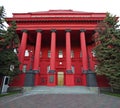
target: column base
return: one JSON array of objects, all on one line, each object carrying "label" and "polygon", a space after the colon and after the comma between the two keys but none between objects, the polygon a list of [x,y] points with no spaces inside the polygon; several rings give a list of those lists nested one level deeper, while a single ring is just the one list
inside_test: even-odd
[{"label": "column base", "polygon": [[34,86],[34,80],[35,74],[33,70],[28,70],[30,71],[26,72],[25,81],[24,86],[26,87],[30,87]]},{"label": "column base", "polygon": [[87,75],[87,86],[92,87],[97,87],[96,74],[90,70],[88,70]]}]

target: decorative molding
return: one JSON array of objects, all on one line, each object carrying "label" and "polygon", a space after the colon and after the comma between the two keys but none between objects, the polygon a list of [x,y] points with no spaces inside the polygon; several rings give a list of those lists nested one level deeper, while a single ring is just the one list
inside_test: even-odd
[{"label": "decorative molding", "polygon": [[33,69],[34,73],[39,73],[39,70],[34,70]]},{"label": "decorative molding", "polygon": [[54,74],[55,72],[55,70],[49,70],[49,74]]},{"label": "decorative molding", "polygon": [[66,73],[69,74],[73,74],[72,70],[66,70]]},{"label": "decorative molding", "polygon": [[87,74],[88,72],[88,70],[83,70],[82,72],[83,74]]}]

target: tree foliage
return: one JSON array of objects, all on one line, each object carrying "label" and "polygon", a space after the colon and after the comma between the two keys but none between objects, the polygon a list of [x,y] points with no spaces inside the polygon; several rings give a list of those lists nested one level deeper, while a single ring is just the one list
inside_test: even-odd
[{"label": "tree foliage", "polygon": [[97,63],[98,63],[96,71],[99,74],[104,75],[108,78],[110,82],[109,82],[112,88],[116,89],[120,89],[120,30],[117,28],[119,27],[117,17],[112,15],[109,13],[107,13],[105,18],[104,21],[99,23],[96,29],[96,32],[94,36],[95,41],[96,45],[96,47],[94,49],[96,55]]},{"label": "tree foliage", "polygon": [[17,48],[19,41],[18,34],[17,36],[16,29],[16,23],[14,21],[12,22],[10,27],[7,28],[4,24],[5,20],[5,14],[4,7],[0,7],[0,75],[5,76],[12,76],[10,77],[14,76],[19,73],[19,63],[17,55],[14,51],[15,48]]}]

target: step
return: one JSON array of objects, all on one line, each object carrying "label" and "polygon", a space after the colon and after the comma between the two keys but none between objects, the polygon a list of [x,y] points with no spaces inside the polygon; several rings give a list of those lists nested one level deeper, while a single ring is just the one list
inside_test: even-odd
[{"label": "step", "polygon": [[57,86],[53,87],[45,86],[39,86],[31,88],[31,91],[30,89],[24,92],[25,95],[40,94],[98,94],[98,87],[91,87],[77,86],[67,87],[69,86]]}]

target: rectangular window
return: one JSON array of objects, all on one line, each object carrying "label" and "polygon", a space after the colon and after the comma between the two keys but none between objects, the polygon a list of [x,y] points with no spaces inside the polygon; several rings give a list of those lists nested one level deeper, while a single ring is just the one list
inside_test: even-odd
[{"label": "rectangular window", "polygon": [[71,50],[71,58],[74,58],[74,52],[75,51]]},{"label": "rectangular window", "polygon": [[48,58],[52,57],[51,56],[51,52],[52,51],[48,50]]},{"label": "rectangular window", "polygon": [[94,51],[91,51],[93,57],[95,57],[96,56]]},{"label": "rectangular window", "polygon": [[64,51],[60,50],[59,49],[58,58],[63,58],[63,52]]},{"label": "rectangular window", "polygon": [[97,65],[94,65],[94,71],[97,72]]},{"label": "rectangular window", "polygon": [[26,63],[25,65],[24,63],[22,70],[25,74],[26,73],[27,67]]},{"label": "rectangular window", "polygon": [[73,74],[75,71],[75,67],[74,66],[71,67],[72,69]]},{"label": "rectangular window", "polygon": [[40,58],[42,58],[42,51],[40,51]]},{"label": "rectangular window", "polygon": [[80,51],[80,59],[82,56],[82,51]]},{"label": "rectangular window", "polygon": [[25,57],[28,57],[29,55],[29,51],[27,50],[25,50]]},{"label": "rectangular window", "polygon": [[15,47],[13,50],[16,55],[17,53],[17,49]]},{"label": "rectangular window", "polygon": [[50,66],[47,66],[47,72],[48,74],[50,70]]}]

